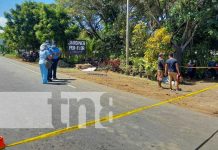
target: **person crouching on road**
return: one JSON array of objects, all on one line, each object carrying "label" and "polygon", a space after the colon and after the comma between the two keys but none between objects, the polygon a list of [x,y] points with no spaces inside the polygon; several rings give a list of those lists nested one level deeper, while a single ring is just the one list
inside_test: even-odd
[{"label": "person crouching on road", "polygon": [[46,66],[46,63],[47,59],[52,59],[52,57],[50,53],[49,52],[48,48],[46,44],[42,44],[40,47],[39,58],[39,64],[42,78],[42,82],[43,84],[47,84],[48,82],[48,78],[47,80],[48,74],[48,70]]},{"label": "person crouching on road", "polygon": [[59,48],[57,48],[56,44],[53,44],[51,47],[50,51],[51,51],[53,57],[52,61],[52,65],[50,69],[49,70],[49,74],[48,76],[49,80],[53,80],[51,79],[56,80],[57,80],[57,75],[56,77],[58,63],[60,55],[61,55],[61,50],[60,52]]},{"label": "person crouching on road", "polygon": [[178,63],[176,59],[174,58],[173,57],[173,53],[171,53],[170,55],[169,53],[169,58],[166,62],[165,69],[165,75],[167,75],[167,70],[168,72],[169,79],[170,85],[170,89],[173,90],[172,86],[172,82],[173,80],[176,81],[176,90],[181,91],[181,89],[179,87],[179,80],[180,72]]},{"label": "person crouching on road", "polygon": [[164,64],[163,54],[161,53],[160,52],[158,60],[158,64],[157,79],[159,88],[162,88],[162,85],[161,85],[163,78],[164,74],[164,70],[165,62]]}]

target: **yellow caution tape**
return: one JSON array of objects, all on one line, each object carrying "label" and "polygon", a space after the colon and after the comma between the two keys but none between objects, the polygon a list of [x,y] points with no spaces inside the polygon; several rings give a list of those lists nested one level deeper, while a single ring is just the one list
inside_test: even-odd
[{"label": "yellow caution tape", "polygon": [[43,134],[41,134],[41,135],[26,139],[20,141],[7,145],[7,147],[11,147],[23,144],[48,138],[60,135],[66,133],[78,130],[84,127],[88,127],[96,124],[97,123],[101,123],[108,122],[111,120],[119,119],[125,117],[141,112],[145,110],[152,109],[150,108],[156,107],[172,102],[178,101],[188,97],[190,97],[206,91],[213,89],[218,87],[218,84],[211,86],[204,89],[181,96],[167,100],[154,104],[147,106],[140,107],[136,109],[126,112],[119,114],[114,115],[110,117],[109,116],[101,118],[101,119],[89,121],[83,124],[77,125],[70,127],[62,129],[59,129],[55,131]]},{"label": "yellow caution tape", "polygon": [[182,68],[190,68],[203,69],[218,69],[218,67],[193,67],[183,66],[179,66]]}]

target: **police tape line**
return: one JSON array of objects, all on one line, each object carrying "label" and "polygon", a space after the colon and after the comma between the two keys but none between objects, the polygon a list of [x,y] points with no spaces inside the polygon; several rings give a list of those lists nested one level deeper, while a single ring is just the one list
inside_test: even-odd
[{"label": "police tape line", "polygon": [[109,122],[109,121],[118,119],[126,117],[143,111],[156,107],[161,106],[168,103],[179,101],[185,98],[193,96],[203,92],[217,88],[218,88],[218,84],[211,86],[198,91],[194,92],[181,96],[167,100],[154,104],[147,106],[140,107],[136,109],[122,113],[111,116],[104,117],[100,119],[96,120],[89,121],[83,124],[77,125],[70,127],[62,129],[55,130],[55,131],[43,134],[31,138],[25,139],[8,145],[5,147],[13,147],[19,145],[41,140],[60,135],[66,133],[78,130],[84,127],[88,127],[97,124],[95,123],[100,123]]}]

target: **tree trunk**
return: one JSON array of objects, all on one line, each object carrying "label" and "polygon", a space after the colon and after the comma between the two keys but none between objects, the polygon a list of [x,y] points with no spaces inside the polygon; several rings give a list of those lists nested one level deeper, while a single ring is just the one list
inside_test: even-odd
[{"label": "tree trunk", "polygon": [[179,65],[181,65],[182,61],[183,50],[182,47],[178,46],[177,44],[171,41],[173,47],[176,51],[175,52],[175,58],[176,58]]},{"label": "tree trunk", "polygon": [[[190,43],[192,41],[196,31],[198,27],[198,24],[195,24],[194,27],[188,30],[188,24],[189,24],[187,21],[185,30],[182,37],[182,38],[184,42],[183,42],[179,44],[172,41],[171,42],[175,50],[176,50],[175,57],[177,60],[180,66],[182,63],[183,54],[186,48]],[[176,34],[177,33],[174,33],[174,37]],[[188,33],[189,31],[189,35]]]},{"label": "tree trunk", "polygon": [[182,55],[183,56],[182,48],[181,47],[177,47],[176,50],[175,57],[177,60],[179,65],[183,64],[182,63],[182,57],[183,59]]}]

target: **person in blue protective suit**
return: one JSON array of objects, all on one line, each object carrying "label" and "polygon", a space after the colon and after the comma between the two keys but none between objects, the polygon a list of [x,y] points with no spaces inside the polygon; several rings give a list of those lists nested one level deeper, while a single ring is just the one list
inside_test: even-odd
[{"label": "person in blue protective suit", "polygon": [[48,74],[48,69],[46,67],[46,60],[48,59],[52,59],[52,55],[50,53],[48,49],[48,47],[45,43],[40,46],[39,59],[39,64],[42,78],[42,82],[43,84],[47,84],[48,82],[48,78],[47,80]]},{"label": "person in blue protective suit", "polygon": [[61,55],[61,51],[59,49],[56,45],[55,42],[51,47],[50,51],[51,51],[53,57],[52,58],[52,65],[50,70],[49,68],[49,73],[48,78],[50,82],[52,80],[50,79],[57,80],[57,75],[56,77],[58,63],[60,55]]},{"label": "person in blue protective suit", "polygon": [[[42,44],[45,44],[46,45],[48,50],[51,55],[53,55],[52,50],[52,46],[49,40],[47,40]],[[47,78],[48,82],[52,82],[52,80],[50,76],[50,75],[52,71],[51,66],[49,69],[48,67],[48,71]],[[53,61],[51,60],[50,60],[51,62]]]}]

